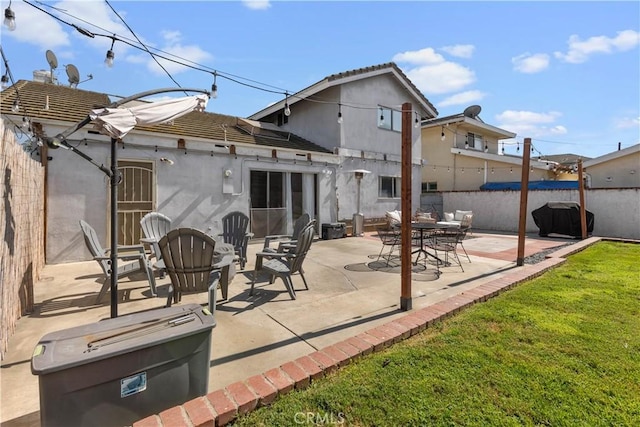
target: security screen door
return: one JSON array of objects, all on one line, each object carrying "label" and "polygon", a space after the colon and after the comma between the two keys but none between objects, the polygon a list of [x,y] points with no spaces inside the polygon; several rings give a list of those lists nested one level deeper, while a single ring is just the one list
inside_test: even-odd
[{"label": "security screen door", "polygon": [[143,237],[140,222],[141,218],[149,212],[153,211],[155,207],[154,176],[154,163],[150,161],[130,160],[119,160],[118,169],[123,179],[118,186],[117,210],[118,220],[118,245],[129,245],[140,244],[140,238]]}]

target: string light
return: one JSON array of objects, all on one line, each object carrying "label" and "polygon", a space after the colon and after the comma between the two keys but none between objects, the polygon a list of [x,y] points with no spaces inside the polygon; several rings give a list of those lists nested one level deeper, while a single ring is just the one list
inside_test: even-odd
[{"label": "string light", "polygon": [[106,66],[110,68],[113,67],[114,61],[115,56],[113,51],[113,47],[116,39],[114,34],[113,38],[112,36],[112,41],[110,49],[107,51],[105,60],[104,62]]},{"label": "string light", "polygon": [[419,123],[418,114],[419,113],[415,112],[415,128],[417,129],[419,127]]},{"label": "string light", "polygon": [[12,108],[11,108],[13,112],[18,112],[20,108],[20,104],[17,98],[13,103]]},{"label": "string light", "polygon": [[484,147],[484,151],[486,154],[489,150],[488,146],[486,143]]},{"label": "string light", "polygon": [[384,108],[380,107],[380,124],[382,125],[384,122],[384,118],[383,109]]},{"label": "string light", "polygon": [[214,76],[214,80],[211,89],[211,97],[215,99],[215,97],[216,99],[218,94],[217,89],[217,82],[216,84],[217,76],[217,72],[214,71],[213,76]]},{"label": "string light", "polygon": [[340,125],[341,124],[343,123],[343,119],[341,109],[341,105],[339,102],[338,107],[338,117],[337,121]]},{"label": "string light", "polygon": [[9,79],[7,73],[5,73],[1,78],[1,87],[2,89],[6,89],[8,86]]},{"label": "string light", "polygon": [[291,112],[290,107],[289,109],[288,98],[288,93],[285,93],[286,97],[284,107],[284,115],[288,117],[290,116]]},{"label": "string light", "polygon": [[445,138],[444,127],[443,125],[441,128],[441,141],[445,141],[446,137]]},{"label": "string light", "polygon": [[15,13],[12,11],[11,6],[11,0],[10,0],[9,5],[5,10],[4,15],[4,24],[9,30],[10,31],[14,31],[16,27],[15,17]]}]

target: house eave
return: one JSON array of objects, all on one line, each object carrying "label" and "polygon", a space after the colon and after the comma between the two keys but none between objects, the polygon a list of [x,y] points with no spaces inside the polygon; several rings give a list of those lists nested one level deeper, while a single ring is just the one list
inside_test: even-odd
[{"label": "house eave", "polygon": [[628,155],[635,153],[640,152],[640,143],[626,148],[616,151],[594,158],[582,163],[584,168],[590,167]]},{"label": "house eave", "polygon": [[[501,155],[493,153],[487,153],[480,151],[467,149],[451,148],[451,154],[488,161],[505,163],[511,165],[522,166],[522,157]],[[549,164],[545,162],[539,161],[537,162],[530,162],[529,166],[538,169],[549,170]]]},{"label": "house eave", "polygon": [[485,123],[475,119],[465,116],[460,115],[458,116],[451,116],[439,119],[430,120],[422,124],[422,128],[432,128],[444,126],[457,125],[457,126],[470,131],[476,130],[485,135],[493,137],[499,140],[506,139],[515,138],[517,134]]}]

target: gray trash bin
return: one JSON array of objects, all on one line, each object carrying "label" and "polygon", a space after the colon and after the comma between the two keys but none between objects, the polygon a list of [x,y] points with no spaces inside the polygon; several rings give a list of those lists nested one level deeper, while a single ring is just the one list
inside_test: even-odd
[{"label": "gray trash bin", "polygon": [[210,366],[211,334],[215,323],[214,316],[198,304],[188,304],[127,315],[47,334],[36,345],[31,362],[32,373],[39,376],[40,416],[42,426],[124,426],[207,393]]}]

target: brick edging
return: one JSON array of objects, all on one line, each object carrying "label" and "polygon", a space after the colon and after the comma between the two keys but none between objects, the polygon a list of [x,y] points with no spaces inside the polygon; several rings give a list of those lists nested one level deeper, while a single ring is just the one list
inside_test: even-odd
[{"label": "brick edging", "polygon": [[469,290],[427,307],[412,311],[401,317],[319,350],[244,380],[236,382],[158,414],[147,417],[134,423],[132,427],[188,427],[223,426],[234,420],[240,415],[245,414],[259,407],[272,403],[277,397],[295,389],[303,389],[316,380],[348,364],[353,360],[385,348],[420,332],[438,322],[474,304],[483,302],[499,294],[564,263],[567,256],[582,250],[602,239],[592,237],[550,254],[544,261],[531,265],[527,265]]}]

